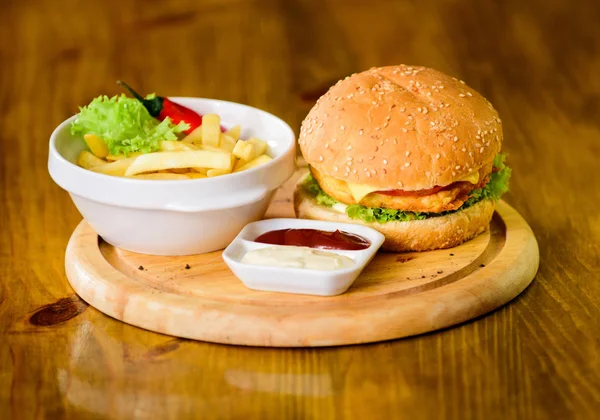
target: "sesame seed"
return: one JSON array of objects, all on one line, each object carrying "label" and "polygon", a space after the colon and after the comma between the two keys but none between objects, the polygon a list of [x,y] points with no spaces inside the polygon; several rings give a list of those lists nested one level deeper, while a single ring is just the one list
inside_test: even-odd
[{"label": "sesame seed", "polygon": [[376,153],[379,149],[379,146],[376,146],[375,151]]},{"label": "sesame seed", "polygon": [[382,173],[387,174],[387,170],[385,168],[381,170],[384,172]]},{"label": "sesame seed", "polygon": [[403,112],[401,113],[405,112],[406,108],[405,107],[401,107],[399,110],[401,111],[399,112]]},{"label": "sesame seed", "polygon": [[431,96],[432,92],[431,94],[431,90],[430,92],[427,92],[426,96]]},{"label": "sesame seed", "polygon": [[411,163],[410,162],[406,162],[404,165],[405,167],[409,167]]},{"label": "sesame seed", "polygon": [[363,135],[363,129],[360,129],[359,131],[359,135]]},{"label": "sesame seed", "polygon": [[334,171],[337,172],[339,168],[337,166],[333,166]]},{"label": "sesame seed", "polygon": [[452,176],[456,176],[456,172],[454,171],[452,171]]},{"label": "sesame seed", "polygon": [[355,169],[357,168],[353,169],[352,173],[355,174],[357,173],[357,169]]},{"label": "sesame seed", "polygon": [[456,142],[458,141],[458,137],[456,136],[454,136],[453,141]]},{"label": "sesame seed", "polygon": [[348,151],[352,149],[352,145],[348,145],[347,149]]},{"label": "sesame seed", "polygon": [[466,95],[461,93],[457,96],[462,97],[464,98],[465,96]]},{"label": "sesame seed", "polygon": [[327,142],[325,145],[325,149],[328,149],[329,146]]},{"label": "sesame seed", "polygon": [[471,158],[473,155],[473,154],[470,150],[469,155]]},{"label": "sesame seed", "polygon": [[417,110],[418,112],[422,112],[422,108],[420,107],[418,107]]},{"label": "sesame seed", "polygon": [[376,101],[372,101],[372,104],[375,105],[378,103]]},{"label": "sesame seed", "polygon": [[428,109],[426,108],[427,107],[423,108],[423,114],[427,114],[428,113]]},{"label": "sesame seed", "polygon": [[474,137],[479,140],[481,139],[481,136],[477,135]]},{"label": "sesame seed", "polygon": [[371,177],[371,173],[370,172],[366,172],[367,177],[371,178],[369,177]]},{"label": "sesame seed", "polygon": [[439,85],[438,88],[440,89],[444,89],[444,85]]},{"label": "sesame seed", "polygon": [[459,165],[458,164],[455,168],[456,170],[460,170],[461,166]]},{"label": "sesame seed", "polygon": [[410,151],[407,150],[405,153],[405,155],[407,158],[410,154]]},{"label": "sesame seed", "polygon": [[438,159],[440,158],[440,154],[438,154],[440,153],[436,154],[435,158]]},{"label": "sesame seed", "polygon": [[344,130],[345,128],[344,124],[343,126],[342,124],[340,127],[341,130]]},{"label": "sesame seed", "polygon": [[433,121],[431,121],[430,124],[432,127],[435,126],[435,122]]},{"label": "sesame seed", "polygon": [[409,132],[408,131],[406,128],[402,128],[402,131],[405,133]]},{"label": "sesame seed", "polygon": [[376,157],[372,156],[371,156],[367,159],[372,160]]},{"label": "sesame seed", "polygon": [[467,92],[467,94],[466,95],[470,97],[472,97],[472,96],[471,92]]},{"label": "sesame seed", "polygon": [[479,151],[481,154],[484,152],[484,147],[481,147]]},{"label": "sesame seed", "polygon": [[386,165],[387,165],[388,161],[385,159],[383,159],[383,164]]},{"label": "sesame seed", "polygon": [[377,127],[376,126],[375,131],[379,131],[381,128],[382,127]]},{"label": "sesame seed", "polygon": [[323,161],[323,157],[321,154],[319,157],[319,161]]},{"label": "sesame seed", "polygon": [[372,175],[376,175],[377,171],[374,169],[373,169],[370,171],[374,174]]}]

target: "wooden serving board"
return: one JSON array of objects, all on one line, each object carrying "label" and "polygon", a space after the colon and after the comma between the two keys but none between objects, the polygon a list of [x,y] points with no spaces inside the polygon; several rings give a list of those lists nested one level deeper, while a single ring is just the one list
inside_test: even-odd
[{"label": "wooden serving board", "polygon": [[[333,297],[323,297],[254,291],[246,288],[231,272],[221,258],[221,251],[201,255],[180,257],[163,257],[138,254],[115,248],[102,240],[85,221],[81,222],[72,235],[66,251],[66,272],[72,286],[85,301],[110,316],[136,326],[161,333],[205,341],[242,345],[278,347],[299,347],[328,346],[382,341],[428,332],[460,323],[494,310],[514,298],[527,287],[537,272],[539,261],[538,246],[532,231],[524,219],[506,203],[499,202],[489,231],[458,247],[422,253],[379,253],[346,293]],[[276,195],[266,217],[293,217],[292,192],[300,170]]]}]

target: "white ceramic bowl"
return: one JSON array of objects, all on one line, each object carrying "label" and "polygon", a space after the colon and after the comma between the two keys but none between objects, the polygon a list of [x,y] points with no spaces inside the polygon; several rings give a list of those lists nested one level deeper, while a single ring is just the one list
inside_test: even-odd
[{"label": "white ceramic bowl", "polygon": [[[234,274],[250,289],[267,291],[325,296],[334,296],[345,292],[352,284],[372,259],[385,240],[384,236],[376,230],[362,225],[302,219],[292,219],[283,218],[257,221],[247,225],[224,251],[222,257]],[[351,251],[337,250],[322,250],[327,252],[331,252],[351,258],[356,263],[353,267],[336,270],[322,270],[256,265],[248,264],[241,262],[246,253],[252,250],[274,246],[269,244],[254,242],[255,238],[268,231],[288,228],[299,229],[306,228],[332,232],[338,230],[359,235],[369,240],[371,244],[367,249]]]},{"label": "white ceramic bowl", "polygon": [[268,152],[274,159],[261,166],[246,171],[212,178],[183,180],[144,180],[110,176],[85,170],[74,163],[78,155],[86,146],[82,138],[70,135],[70,123],[76,117],[71,117],[57,127],[50,137],[48,169],[53,180],[69,193],[82,216],[103,239],[116,247],[140,253],[158,255],[187,255],[209,252],[225,248],[246,224],[262,218],[276,189],[291,177],[295,169],[295,135],[289,125],[272,114],[246,105],[212,99],[194,98],[172,98],[172,100],[203,114],[214,113],[220,115],[224,126],[229,127],[239,123],[242,127],[241,138],[255,136],[268,142]]}]

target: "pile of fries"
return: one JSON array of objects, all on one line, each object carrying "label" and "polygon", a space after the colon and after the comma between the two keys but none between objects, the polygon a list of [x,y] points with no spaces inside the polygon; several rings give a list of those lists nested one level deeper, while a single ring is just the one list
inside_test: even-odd
[{"label": "pile of fries", "polygon": [[86,134],[84,138],[89,150],[82,151],[78,157],[77,164],[86,169],[103,174],[141,179],[168,180],[176,180],[213,177],[242,171],[259,166],[273,159],[267,154],[267,142],[256,138],[245,140],[240,139],[241,128],[238,124],[222,134],[220,127],[220,116],[213,114],[207,114],[202,117],[202,125],[181,140],[160,142],[160,151],[148,153],[135,153],[128,156],[119,156],[111,155],[105,141],[93,134]]}]

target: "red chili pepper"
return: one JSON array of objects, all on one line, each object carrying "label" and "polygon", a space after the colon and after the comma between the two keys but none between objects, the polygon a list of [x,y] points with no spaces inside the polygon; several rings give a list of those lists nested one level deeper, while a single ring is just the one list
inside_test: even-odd
[{"label": "red chili pepper", "polygon": [[151,115],[161,121],[168,117],[169,117],[172,123],[176,125],[182,121],[188,124],[190,128],[184,131],[187,135],[191,132],[202,124],[202,116],[194,111],[188,108],[174,102],[165,97],[156,96],[151,99],[144,98],[136,92],[125,83],[121,81],[117,81],[118,84],[126,88],[135,98],[141,102]]}]

